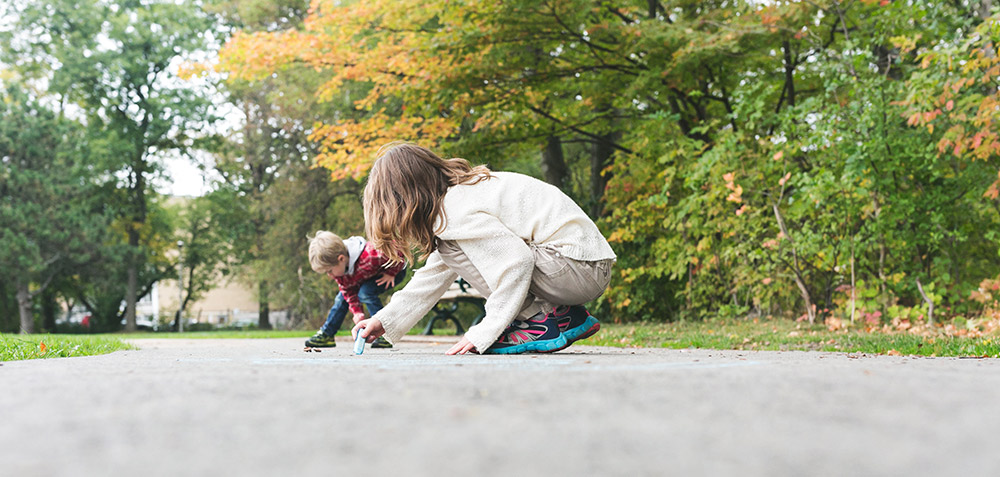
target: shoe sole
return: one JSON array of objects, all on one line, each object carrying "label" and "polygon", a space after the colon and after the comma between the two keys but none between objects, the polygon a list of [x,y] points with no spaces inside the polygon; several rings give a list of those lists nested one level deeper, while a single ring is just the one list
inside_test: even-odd
[{"label": "shoe sole", "polygon": [[584,323],[572,329],[567,330],[563,333],[567,338],[568,343],[571,344],[580,340],[585,339],[597,333],[600,329],[601,325],[593,316],[588,316]]},{"label": "shoe sole", "polygon": [[323,343],[312,343],[306,340],[305,345],[306,347],[321,348],[329,348],[336,347],[336,343],[321,344]]},{"label": "shoe sole", "polygon": [[504,348],[487,350],[486,354],[521,354],[530,352],[541,353],[549,353],[559,351],[569,346],[569,343],[564,334],[560,333],[559,337],[554,339],[534,341],[529,342]]}]

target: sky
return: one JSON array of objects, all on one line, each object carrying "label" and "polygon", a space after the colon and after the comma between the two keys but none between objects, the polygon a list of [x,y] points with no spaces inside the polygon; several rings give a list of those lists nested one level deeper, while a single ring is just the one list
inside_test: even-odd
[{"label": "sky", "polygon": [[201,196],[209,191],[209,181],[204,177],[202,173],[189,159],[181,158],[170,158],[165,161],[166,170],[168,178],[164,178],[158,186],[159,191],[166,194],[178,196]]},{"label": "sky", "polygon": [[[195,151],[187,151],[191,155],[177,156],[169,154],[163,159],[167,177],[156,187],[159,192],[171,195],[184,196],[201,196],[210,191],[212,182],[221,177],[209,167],[207,173],[200,170],[195,161],[208,164],[214,161],[210,153]],[[223,94],[219,93],[214,84],[219,78],[210,79],[202,76],[197,76],[182,81],[185,87],[204,91],[211,99],[214,105],[214,113],[222,119],[205,127],[203,132],[227,135],[245,122],[245,117],[241,111],[227,100]],[[176,57],[170,67],[173,74],[184,61]],[[209,61],[199,57],[199,61]]]},{"label": "sky", "polygon": [[[200,89],[204,90],[212,98],[216,109],[215,113],[221,116],[223,120],[207,128],[214,131],[227,131],[244,121],[240,112],[227,102],[225,97],[216,91],[214,85],[218,78],[209,78],[198,76],[181,80],[177,76],[177,69],[187,61],[196,61],[210,63],[219,47],[210,31],[209,41],[214,43],[206,51],[193,53],[172,59],[169,67],[170,75],[161,79],[167,86]],[[219,176],[210,170],[206,173],[199,169],[195,161],[210,161],[211,159],[174,156],[169,153],[162,159],[165,171],[164,175],[153,180],[153,185],[158,192],[170,195],[195,197],[204,195],[210,191],[213,180],[217,180]],[[0,31],[9,28],[16,19],[16,15],[4,8],[0,8]],[[75,114],[71,105],[61,103],[52,107],[70,108],[66,115],[73,118]],[[41,87],[44,91],[48,83],[43,78]],[[0,64],[0,70],[6,65]],[[1,5],[7,0],[0,0]]]}]

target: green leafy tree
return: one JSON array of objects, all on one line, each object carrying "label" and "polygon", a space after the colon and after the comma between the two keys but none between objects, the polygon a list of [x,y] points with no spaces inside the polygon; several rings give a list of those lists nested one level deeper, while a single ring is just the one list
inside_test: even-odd
[{"label": "green leafy tree", "polygon": [[[996,246],[992,238],[969,231],[996,220],[995,210],[975,197],[989,182],[990,169],[982,164],[959,163],[934,153],[935,138],[907,125],[906,103],[914,94],[902,80],[920,74],[917,57],[892,46],[918,36],[927,46],[956,44],[978,17],[962,11],[967,5],[923,4],[916,8],[898,4],[820,2],[783,5],[747,5],[736,18],[701,8],[698,25],[684,30],[712,34],[693,39],[671,57],[685,68],[675,83],[682,86],[689,75],[701,76],[707,62],[724,62],[733,79],[724,85],[712,81],[707,94],[684,85],[689,97],[718,97],[725,108],[698,120],[706,127],[687,130],[675,109],[656,114],[626,142],[637,156],[663,163],[661,193],[634,187],[646,196],[628,193],[636,175],[623,168],[614,183],[613,240],[652,246],[651,253],[626,256],[620,263],[627,285],[611,291],[619,306],[657,306],[643,297],[647,287],[637,280],[683,279],[684,309],[696,316],[756,312],[771,313],[796,310],[811,321],[827,315],[845,289],[853,296],[860,281],[877,284],[882,311],[896,302],[911,306],[920,302],[918,280],[951,284],[945,299],[955,304],[967,296],[969,285],[994,268],[986,259]],[[628,222],[644,223],[650,206],[665,205],[665,220],[638,228]],[[678,139],[668,122],[675,120],[689,142]],[[670,137],[667,151],[649,137]],[[718,22],[700,21],[717,14]]]},{"label": "green leafy tree", "polygon": [[[175,225],[176,239],[183,245],[175,254],[169,270],[175,270],[179,265],[176,260],[183,260],[184,287],[182,291],[181,308],[186,309],[189,304],[200,299],[231,273],[234,255],[233,246],[236,227],[224,220],[235,206],[232,196],[224,190],[216,190],[204,196],[187,199],[174,199],[174,203],[168,207],[173,216],[172,221]],[[175,314],[174,327],[178,325]]]},{"label": "green leafy tree", "polygon": [[[131,252],[127,239],[126,226],[116,208],[124,191],[112,183],[102,183],[92,198],[95,209],[111,215],[112,219],[102,242],[93,248],[90,260],[73,268],[70,282],[60,287],[60,292],[67,297],[67,302],[73,301],[84,307],[91,316],[89,332],[109,332],[122,330],[126,312],[125,302],[127,290],[124,285],[127,281],[128,271],[122,265]],[[151,292],[156,282],[176,276],[175,259],[167,252],[175,246],[175,230],[178,226],[176,218],[170,215],[164,205],[165,198],[157,194],[149,194],[147,221],[140,230],[141,239],[147,251],[138,274],[138,296],[144,296]]]},{"label": "green leafy tree", "polygon": [[462,4],[432,0],[375,1],[318,4],[300,27],[238,32],[222,51],[222,68],[241,80],[254,81],[294,74],[308,66],[330,76],[313,90],[319,101],[345,101],[310,134],[319,144],[317,162],[331,170],[335,179],[364,176],[375,148],[390,139],[418,140],[449,154],[542,176],[568,190],[593,213],[619,253],[617,276],[604,300],[622,318],[664,319],[776,314],[816,321],[833,317],[895,313],[925,303],[963,308],[971,288],[983,278],[996,276],[998,198],[996,121],[997,21],[989,1],[924,2],[836,1],[770,3],[689,1],[645,2],[520,1]]},{"label": "green leafy tree", "polygon": [[143,242],[143,229],[149,219],[150,181],[160,172],[162,156],[169,151],[182,151],[191,146],[191,131],[199,130],[211,118],[208,102],[201,93],[174,79],[173,68],[182,55],[203,49],[206,43],[205,33],[212,27],[211,19],[192,4],[162,1],[144,2],[126,0],[115,2],[100,0],[76,1],[61,0],[49,2],[13,2],[13,14],[17,15],[17,30],[8,36],[11,48],[5,52],[7,60],[28,74],[34,74],[48,79],[50,92],[80,107],[92,127],[101,129],[108,142],[105,149],[111,160],[119,161],[120,167],[113,172],[123,193],[117,206],[129,248],[126,257],[126,330],[135,330],[135,305],[140,289],[140,273],[150,252],[149,244]]},{"label": "green leafy tree", "polygon": [[36,332],[32,301],[46,291],[54,279],[72,269],[75,265],[87,262],[106,234],[110,220],[95,207],[93,173],[88,170],[88,154],[81,125],[61,118],[15,84],[7,87],[0,98],[0,194],[0,268],[4,284],[13,284],[20,321],[20,333]]},{"label": "green leafy tree", "polygon": [[[356,117],[351,98],[363,96],[366,87],[357,83],[346,88],[343,95],[322,102],[314,93],[326,80],[326,76],[310,68],[296,65],[271,76],[248,81],[229,79],[220,88],[241,113],[239,126],[225,136],[216,149],[216,169],[223,178],[219,191],[231,201],[226,227],[233,233],[234,272],[257,290],[260,307],[258,327],[271,327],[268,312],[273,306],[289,307],[293,325],[325,313],[336,292],[336,287],[309,269],[305,254],[306,236],[320,229],[331,229],[343,234],[363,231],[358,183],[352,179],[331,182],[329,171],[315,167],[314,159],[319,149],[310,139],[317,124],[331,117]],[[308,11],[308,3],[303,1],[265,2],[239,0],[213,5],[227,25],[247,31],[281,32],[300,27]]]}]

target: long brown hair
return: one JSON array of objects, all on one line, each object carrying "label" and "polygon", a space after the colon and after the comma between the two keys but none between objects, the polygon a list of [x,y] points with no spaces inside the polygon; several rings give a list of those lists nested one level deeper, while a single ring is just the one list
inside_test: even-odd
[{"label": "long brown hair", "polygon": [[[435,247],[435,236],[445,227],[446,219],[442,212],[443,199],[449,187],[460,184],[473,184],[491,177],[489,169],[482,165],[473,167],[467,160],[459,158],[443,159],[430,150],[412,143],[394,142],[382,147],[370,172],[364,191],[363,204],[367,235],[373,246],[392,261],[398,261],[401,257],[413,264],[412,248],[416,248],[423,256],[431,253]],[[442,221],[435,230],[435,223],[440,214]]]}]

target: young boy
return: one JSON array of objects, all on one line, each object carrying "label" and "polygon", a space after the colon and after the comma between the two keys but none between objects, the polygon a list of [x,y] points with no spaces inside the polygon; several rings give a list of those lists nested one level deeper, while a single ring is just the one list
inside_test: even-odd
[{"label": "young boy", "polygon": [[[308,252],[311,268],[318,273],[324,274],[338,282],[339,291],[322,328],[312,337],[304,341],[307,347],[335,347],[334,336],[341,326],[348,311],[353,314],[353,320],[356,324],[366,318],[362,304],[366,306],[372,317],[383,308],[379,295],[391,289],[405,277],[405,263],[401,261],[395,265],[385,266],[389,261],[368,242],[362,237],[354,236],[344,239],[328,231],[318,231],[314,237],[310,239]],[[383,339],[372,344],[372,348],[389,348],[393,346]]]}]

